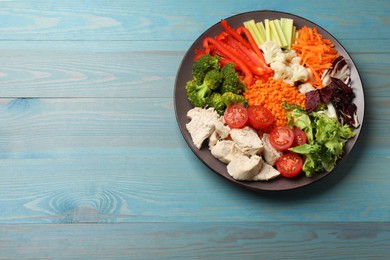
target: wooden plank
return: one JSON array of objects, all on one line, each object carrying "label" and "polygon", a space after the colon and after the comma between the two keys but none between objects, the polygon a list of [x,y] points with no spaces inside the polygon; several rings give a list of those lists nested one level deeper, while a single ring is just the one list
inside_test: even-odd
[{"label": "wooden plank", "polygon": [[386,259],[390,251],[390,223],[366,222],[349,223],[343,222],[313,223],[284,223],[272,222],[268,223],[260,222],[242,223],[238,222],[226,223],[204,223],[191,222],[187,223],[144,223],[110,224],[101,225],[97,224],[37,225],[0,225],[0,259],[51,259],[55,258],[68,259],[203,259],[288,259],[292,257],[296,259]]},{"label": "wooden plank", "polygon": [[0,97],[152,97],[168,97],[172,95],[176,72],[182,57],[182,53],[148,51],[150,52],[134,51],[101,52],[98,48],[85,52],[83,48],[76,50],[49,51],[43,48],[38,51],[24,50],[11,50],[1,53],[2,61],[0,68]]},{"label": "wooden plank", "polygon": [[0,99],[0,122],[2,126],[0,134],[0,155],[1,159],[24,158],[62,158],[70,156],[74,158],[101,156],[131,156],[141,153],[146,155],[150,153],[157,157],[161,150],[165,150],[164,154],[173,149],[178,153],[183,141],[176,122],[171,98],[138,99],[128,98],[104,98],[31,99],[19,98],[17,99]]},{"label": "wooden plank", "polygon": [[[95,222],[156,222],[259,221],[304,222],[322,221],[390,221],[389,206],[388,158],[352,156],[333,173],[323,180],[305,188],[288,192],[274,193],[258,193],[241,188],[222,179],[193,157],[190,153],[182,157],[154,157],[153,151],[149,156],[142,152],[139,156],[107,157],[102,156],[95,159],[50,159],[0,160],[1,173],[0,192],[0,222],[5,223],[72,223]],[[375,168],[375,173],[370,173]]]},{"label": "wooden plank", "polygon": [[[93,5],[83,1],[72,0],[65,3],[60,2],[52,3],[45,1],[2,1],[2,18],[8,22],[0,26],[0,39],[5,40],[76,40],[105,40],[109,38],[113,40],[189,40],[223,18],[243,12],[263,9],[285,11],[300,15],[317,23],[334,33],[337,38],[354,39],[358,36],[366,39],[387,37],[388,33],[386,26],[389,8],[389,2],[385,0],[370,1],[356,0],[353,5],[346,3],[338,3],[336,8],[325,1],[316,3],[304,1],[285,2],[281,4],[268,1],[248,1],[238,4],[233,0],[224,1],[222,9],[219,1],[212,2],[204,0],[188,3],[173,1],[160,1],[155,4],[146,4],[142,1],[117,1],[113,4],[108,4],[103,1],[95,1]],[[207,6],[206,15],[196,10],[203,10]],[[158,4],[158,10],[154,7]],[[362,34],[362,30],[366,31]]]},{"label": "wooden plank", "polygon": [[[92,44],[70,44],[71,50],[67,50],[64,44],[60,50],[45,50],[44,46],[32,51],[31,47],[24,49],[12,49],[1,52],[2,62],[0,66],[0,85],[4,87],[0,88],[0,97],[122,97],[172,97],[177,72],[184,53],[180,51],[134,51],[130,44],[123,43],[110,51],[99,50],[100,45]],[[385,53],[372,53],[368,54],[354,53],[353,58],[359,70],[368,95],[373,94],[377,96],[390,96],[386,88],[386,82],[390,82],[390,76],[387,72],[390,68],[390,52]]]}]

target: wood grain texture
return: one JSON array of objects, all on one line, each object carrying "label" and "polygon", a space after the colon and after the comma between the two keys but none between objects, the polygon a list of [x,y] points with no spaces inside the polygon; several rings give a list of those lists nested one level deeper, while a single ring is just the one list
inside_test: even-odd
[{"label": "wood grain texture", "polygon": [[[117,1],[113,4],[105,1],[82,1],[73,0],[65,2],[27,1],[6,1],[1,3],[2,19],[8,21],[0,26],[1,34],[0,40],[101,40],[193,40],[194,34],[198,35],[204,30],[217,22],[222,18],[244,12],[256,10],[275,10],[289,12],[305,17],[333,32],[337,38],[358,39],[384,38],[388,36],[386,26],[388,22],[387,12],[390,8],[389,2],[385,0],[370,1],[356,0],[353,4],[345,3],[333,3],[321,1],[299,2],[262,1],[247,1],[238,3],[233,0],[223,1],[214,1],[202,0],[194,2],[181,2],[158,0],[147,3],[140,1]],[[365,34],[361,33],[362,28],[366,29]]]},{"label": "wood grain texture", "polygon": [[260,222],[244,223],[197,223],[192,222],[179,224],[165,223],[140,223],[100,225],[92,224],[46,225],[0,225],[0,254],[9,259],[120,259],[341,259],[386,259],[390,251],[389,247],[390,223],[348,223],[344,222],[324,223],[293,223],[283,224],[272,222],[265,224]]},{"label": "wood grain texture", "polygon": [[[0,259],[298,259],[387,259],[390,246],[390,183],[389,179],[390,135],[389,131],[390,105],[390,22],[389,18],[390,2],[386,0],[322,1],[211,1],[207,0],[191,1],[155,0],[147,1],[90,1],[0,0]],[[276,10],[288,12],[307,18],[330,32],[350,53],[359,71],[364,87],[366,106],[364,125],[360,139],[347,160],[332,174],[323,180],[303,189],[280,193],[258,193],[242,189],[222,179],[199,161],[186,144],[176,122],[173,100],[175,77],[184,54],[199,35],[222,18],[252,10]]]}]

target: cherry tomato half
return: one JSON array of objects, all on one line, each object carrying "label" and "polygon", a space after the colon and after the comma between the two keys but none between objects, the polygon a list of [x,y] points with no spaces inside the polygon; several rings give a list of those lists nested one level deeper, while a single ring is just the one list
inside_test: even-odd
[{"label": "cherry tomato half", "polygon": [[241,128],[246,125],[246,124],[248,120],[248,113],[246,107],[240,104],[233,104],[226,109],[224,114],[224,118],[227,125],[231,128]]},{"label": "cherry tomato half", "polygon": [[269,140],[271,144],[275,149],[280,151],[284,151],[291,147],[293,143],[294,139],[294,132],[286,125],[282,125],[273,128],[270,133]]},{"label": "cherry tomato half", "polygon": [[292,152],[288,152],[279,157],[279,158],[276,163],[276,167],[277,169],[281,174],[283,176],[287,178],[291,178],[295,177],[301,172],[303,165],[303,161],[300,155],[297,154]]},{"label": "cherry tomato half", "polygon": [[265,129],[272,125],[275,121],[275,118],[271,111],[265,107],[261,105],[253,105],[248,107],[248,116],[249,122],[252,127],[256,129]]},{"label": "cherry tomato half", "polygon": [[292,146],[293,147],[299,146],[303,144],[307,143],[307,138],[306,133],[302,130],[296,127],[293,129],[294,135],[294,140]]}]

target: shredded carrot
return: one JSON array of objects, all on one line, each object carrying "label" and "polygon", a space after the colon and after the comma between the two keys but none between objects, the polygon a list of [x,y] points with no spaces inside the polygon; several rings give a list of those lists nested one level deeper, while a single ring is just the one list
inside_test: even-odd
[{"label": "shredded carrot", "polygon": [[274,80],[271,76],[267,81],[260,80],[256,80],[254,84],[247,87],[247,90],[243,94],[249,105],[262,105],[269,109],[276,119],[275,125],[282,125],[287,123],[287,118],[285,109],[283,107],[283,102],[286,102],[291,105],[297,105],[306,108],[306,96],[300,93],[296,87],[289,84],[285,83],[281,80]]},{"label": "shredded carrot", "polygon": [[310,82],[314,87],[319,88],[323,87],[322,83],[321,78],[325,70],[329,68],[332,64],[332,63],[339,55],[333,44],[331,40],[327,39],[323,39],[322,35],[318,33],[316,28],[310,28],[305,26],[297,31],[296,43],[292,44],[292,48],[297,54],[301,59],[301,65],[302,65],[311,70],[313,77]]}]

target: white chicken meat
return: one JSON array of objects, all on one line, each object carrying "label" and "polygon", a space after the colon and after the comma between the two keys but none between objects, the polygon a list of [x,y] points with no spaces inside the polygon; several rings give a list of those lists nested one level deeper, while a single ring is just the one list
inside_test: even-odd
[{"label": "white chicken meat", "polygon": [[262,142],[257,133],[253,128],[246,126],[246,127],[238,129],[231,129],[230,134],[230,135],[232,139],[242,151],[244,154],[249,155],[260,155],[263,151],[264,147]]},{"label": "white chicken meat", "polygon": [[263,164],[263,158],[257,155],[254,155],[250,157],[242,155],[239,156],[235,157],[227,166],[227,170],[230,176],[237,180],[250,181],[259,173],[261,169]]}]

